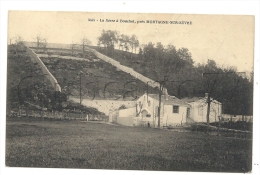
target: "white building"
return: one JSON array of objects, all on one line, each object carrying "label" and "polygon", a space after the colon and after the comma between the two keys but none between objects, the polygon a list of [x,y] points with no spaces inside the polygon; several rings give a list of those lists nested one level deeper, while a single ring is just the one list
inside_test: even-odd
[{"label": "white building", "polygon": [[[162,95],[161,98],[160,122],[160,127],[173,126],[181,125],[185,123],[186,123],[186,119],[187,115],[189,112],[190,105],[177,98],[173,96],[166,95]],[[139,125],[148,126],[148,122],[151,127],[158,127],[158,115],[159,99],[159,95],[157,94],[144,94],[137,100],[136,105],[136,117],[134,117],[134,122],[132,123],[136,126]]]},{"label": "white building", "polygon": [[[189,116],[190,122],[207,122],[207,105],[208,107],[207,100],[207,95],[206,93],[205,97],[198,97],[186,98],[180,99],[184,102],[185,102],[190,105],[190,110],[189,108],[190,113]],[[209,121],[210,123],[217,122],[219,121],[219,117],[221,117],[222,113],[222,104],[212,98],[211,97],[210,110]]]}]

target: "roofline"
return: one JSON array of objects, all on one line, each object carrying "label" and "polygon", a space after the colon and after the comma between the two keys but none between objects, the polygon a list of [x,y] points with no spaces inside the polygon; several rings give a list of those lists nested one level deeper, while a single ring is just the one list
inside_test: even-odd
[{"label": "roofline", "polygon": [[192,105],[186,104],[163,104],[167,106],[168,105],[173,106],[171,105],[182,106],[190,107]]}]

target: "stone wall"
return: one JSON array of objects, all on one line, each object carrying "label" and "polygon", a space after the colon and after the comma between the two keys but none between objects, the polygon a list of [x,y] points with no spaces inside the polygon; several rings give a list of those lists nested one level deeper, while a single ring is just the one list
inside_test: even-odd
[{"label": "stone wall", "polygon": [[[95,100],[83,99],[82,101],[82,105],[95,108],[99,111],[105,113],[107,115],[109,115],[109,112],[112,110],[117,110],[123,105],[127,108],[135,107],[135,101],[131,101],[115,100]],[[79,103],[79,99],[78,98],[70,97],[70,100],[72,100],[77,103]]]},{"label": "stone wall", "polygon": [[61,88],[56,79],[50,72],[43,62],[41,60],[37,55],[32,49],[28,48],[28,53],[30,56],[30,58],[34,61],[32,62],[36,62],[40,65],[43,75],[44,73],[45,78],[47,78],[50,82],[52,86],[55,91],[61,91]]},{"label": "stone wall", "polygon": [[[154,80],[148,78],[137,72],[131,68],[130,68],[126,66],[121,65],[120,62],[116,61],[113,59],[107,56],[102,54],[94,49],[88,48],[87,49],[95,54],[98,58],[103,60],[111,64],[122,71],[123,71],[130,74],[131,75],[137,79],[138,79],[143,82],[146,83],[150,81],[151,82],[153,82],[155,83],[149,83],[148,85],[154,88],[157,87],[159,88],[160,87],[159,83],[154,81]],[[165,93],[167,93],[167,90],[164,88],[165,89]]]}]

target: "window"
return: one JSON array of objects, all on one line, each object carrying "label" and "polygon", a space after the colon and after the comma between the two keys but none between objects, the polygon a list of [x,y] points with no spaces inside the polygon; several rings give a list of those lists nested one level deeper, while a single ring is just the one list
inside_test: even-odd
[{"label": "window", "polygon": [[149,108],[151,104],[150,100],[149,99],[148,104]]},{"label": "window", "polygon": [[179,106],[173,106],[173,113],[179,113]]},{"label": "window", "polygon": [[187,110],[186,117],[190,117],[190,108],[187,108]]}]

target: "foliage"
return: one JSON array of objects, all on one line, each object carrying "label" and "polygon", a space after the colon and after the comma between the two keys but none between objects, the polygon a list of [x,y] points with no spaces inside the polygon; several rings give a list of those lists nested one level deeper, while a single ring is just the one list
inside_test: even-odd
[{"label": "foliage", "polygon": [[[154,80],[163,80],[164,76],[169,76],[169,81],[166,82],[166,87],[170,95],[178,96],[178,98],[198,96],[199,97],[204,97],[205,93],[210,93],[211,97],[217,100],[223,104],[223,113],[247,115],[252,115],[253,111],[253,74],[248,78],[241,74],[237,73],[236,69],[232,67],[228,67],[224,68],[217,65],[216,61],[208,59],[207,63],[194,65],[192,55],[188,49],[189,48],[177,48],[173,45],[169,43],[166,47],[159,42],[157,43],[150,42],[139,47],[139,54],[133,54],[129,52],[129,54],[114,50],[112,57],[124,65],[131,67],[136,71]],[[130,46],[131,50],[128,49],[127,42],[129,37],[121,33],[119,40],[119,49],[126,51],[133,51],[132,46],[130,41]],[[134,34],[131,38],[136,38]],[[100,51],[105,54],[108,53]]]},{"label": "foliage", "polygon": [[107,30],[108,31],[102,30],[101,36],[99,37],[98,38],[98,45],[103,45],[104,48],[106,48],[108,56],[109,55],[111,55],[114,49],[116,43],[118,43],[118,33],[117,31]]},{"label": "foliage", "polygon": [[98,38],[98,44],[97,44],[99,47],[102,46],[106,49],[106,54],[110,56],[114,55],[114,50],[116,45],[118,45],[118,49],[121,50],[119,49],[126,51],[126,52],[131,51],[131,53],[135,52],[136,54],[136,49],[137,49],[139,45],[139,41],[136,35],[134,35],[134,34],[130,36],[123,34],[119,34],[119,32],[115,30],[114,31],[110,30],[102,30],[102,32],[100,36]]}]

